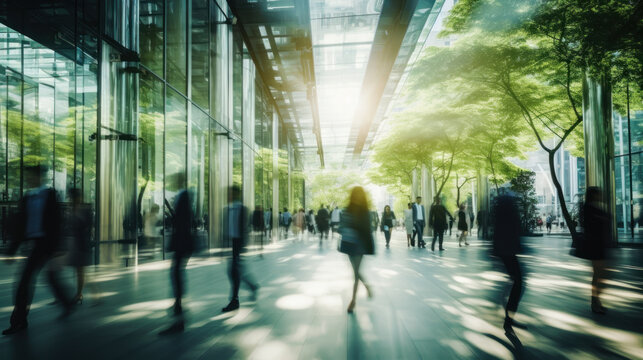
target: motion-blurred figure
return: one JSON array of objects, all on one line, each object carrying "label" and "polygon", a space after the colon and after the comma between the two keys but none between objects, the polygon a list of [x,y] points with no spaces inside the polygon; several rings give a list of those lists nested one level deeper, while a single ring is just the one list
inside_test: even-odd
[{"label": "motion-blurred figure", "polygon": [[514,320],[520,299],[524,290],[523,283],[523,273],[520,264],[516,255],[521,252],[520,233],[520,218],[518,209],[515,198],[509,195],[500,195],[496,200],[494,212],[494,222],[493,247],[494,253],[503,263],[509,276],[513,282],[505,309],[505,313],[504,328],[507,336],[512,337],[516,337],[513,326],[526,329],[526,326],[519,323]]},{"label": "motion-blurred figure", "polygon": [[354,279],[352,297],[347,310],[350,314],[354,310],[359,280],[365,286],[369,298],[372,297],[372,292],[360,272],[360,266],[362,261],[363,255],[370,255],[374,254],[374,240],[370,222],[370,218],[366,193],[362,187],[357,186],[352,189],[348,206],[342,214],[338,231],[341,234],[340,251],[348,255],[353,269]]},{"label": "motion-blurred figure", "polygon": [[341,216],[341,211],[338,206],[335,206],[330,215],[330,228],[332,233],[331,236],[335,233],[336,233],[341,219],[340,214]]},{"label": "motion-blurred figure", "polygon": [[605,314],[607,310],[602,304],[600,300],[605,274],[605,263],[607,256],[607,242],[610,236],[609,215],[604,209],[603,199],[601,190],[597,187],[589,187],[586,192],[585,202],[583,206],[584,224],[585,233],[583,247],[581,251],[585,257],[591,261],[593,269],[591,303],[591,309],[594,313]]},{"label": "motion-blurred figure", "polygon": [[272,208],[269,208],[264,214],[265,228],[265,232],[267,237],[270,239],[272,235]]},{"label": "motion-blurred figure", "polygon": [[407,241],[407,247],[415,246],[414,245],[414,241],[412,240],[413,228],[413,222],[412,205],[413,204],[409,203],[407,205],[407,209],[404,210],[404,223],[406,231]]},{"label": "motion-blurred figure", "polygon": [[391,237],[391,233],[393,229],[394,221],[396,218],[394,213],[391,209],[389,205],[386,205],[382,214],[381,219],[381,231],[383,231],[385,236],[386,246],[388,249],[389,247]]},{"label": "motion-blurred figure", "polygon": [[85,267],[91,265],[91,243],[90,239],[91,217],[91,212],[82,206],[82,194],[80,189],[71,189],[70,194],[72,205],[72,210],[70,218],[70,226],[72,234],[72,245],[69,250],[69,265],[75,268],[77,277],[77,290],[72,302],[82,304],[83,298],[82,293],[85,281]]},{"label": "motion-blurred figure", "polygon": [[316,220],[317,225],[320,236],[320,240],[319,244],[322,245],[322,241],[325,236],[328,240],[330,215],[327,209],[322,204],[320,208],[317,213]]},{"label": "motion-blurred figure", "polygon": [[433,238],[431,248],[432,251],[434,251],[436,240],[439,240],[439,250],[442,251],[444,250],[443,245],[443,237],[448,225],[447,224],[447,216],[453,218],[446,209],[441,203],[441,199],[436,196],[434,200],[434,204],[431,206],[429,216],[429,226],[433,228]]},{"label": "motion-blurred figure", "polygon": [[466,204],[460,204],[459,209],[457,215],[458,223],[457,221],[458,230],[460,231],[460,235],[458,237],[459,247],[461,247],[464,240],[465,245],[468,246],[467,238],[469,227],[469,218],[466,212]]},{"label": "motion-blurred figure", "polygon": [[[33,241],[33,248],[24,266],[15,295],[15,305],[10,320],[10,327],[3,331],[2,335],[11,335],[27,329],[28,325],[27,317],[34,291],[34,283],[39,272],[47,262],[51,260],[59,249],[60,243],[60,219],[61,209],[56,200],[56,194],[54,189],[44,185],[44,176],[47,170],[45,167],[33,166],[24,169],[26,186],[31,189],[20,200],[17,218],[13,225],[15,230],[8,254],[14,255],[22,242]],[[48,268],[47,272],[49,284],[58,303],[64,307],[63,317],[68,316],[71,312],[73,304],[63,289],[58,279],[58,275],[53,268]]]},{"label": "motion-blurred figure", "polygon": [[264,213],[262,209],[261,205],[256,205],[252,215],[252,224],[255,234],[259,237],[261,250],[263,250],[263,239],[265,232],[265,226]]},{"label": "motion-blurred figure", "polygon": [[314,217],[315,219],[314,212],[311,208],[307,214],[306,216],[306,220],[308,232],[312,235],[316,234],[315,233],[315,222]]},{"label": "motion-blurred figure", "polygon": [[284,232],[284,238],[288,239],[288,237],[290,226],[292,222],[292,215],[285,206],[281,215],[281,224],[283,228]]},{"label": "motion-blurred figure", "polygon": [[145,246],[155,247],[160,237],[159,228],[159,216],[160,208],[158,204],[153,204],[150,209],[150,211],[145,214],[143,219],[144,223],[143,229],[144,231],[144,236]]},{"label": "motion-blurred figure", "polygon": [[235,310],[239,308],[239,294],[240,286],[242,281],[249,287],[253,294],[251,298],[256,299],[257,293],[259,286],[244,269],[241,257],[241,253],[246,245],[248,237],[248,226],[247,222],[248,216],[248,210],[241,202],[241,189],[237,186],[231,186],[229,193],[229,203],[224,212],[224,235],[232,242],[232,257],[229,263],[229,269],[228,274],[231,285],[231,298],[229,304],[221,310],[227,312]]},{"label": "motion-blurred figure", "polygon": [[293,225],[294,223],[293,231],[296,237],[300,239],[303,237],[305,229],[305,212],[303,208],[300,208],[294,216],[293,219]]},{"label": "motion-blurred figure", "polygon": [[[185,290],[185,268],[190,257],[195,249],[195,237],[193,231],[193,224],[194,216],[189,191],[183,187],[175,197],[174,206],[174,211],[172,219],[172,232],[168,249],[173,255],[170,273],[171,280],[175,301],[173,307],[173,314],[176,319],[172,326],[160,333],[163,334],[184,331],[184,322],[182,300]],[[181,187],[185,186],[185,175],[181,173],[177,175],[177,183]]]}]

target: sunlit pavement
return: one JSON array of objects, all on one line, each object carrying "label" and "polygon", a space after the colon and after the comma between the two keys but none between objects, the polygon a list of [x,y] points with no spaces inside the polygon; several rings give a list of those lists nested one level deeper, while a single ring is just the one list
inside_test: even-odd
[{"label": "sunlit pavement", "polygon": [[[172,304],[167,261],[141,265],[137,269],[102,269],[90,276],[97,289],[86,288],[85,301],[71,317],[63,321],[57,320],[61,309],[49,304],[53,299],[41,273],[29,319],[29,331],[16,336],[0,338],[0,359],[41,359],[64,358],[117,359],[121,358],[202,359],[369,359],[530,358],[534,359],[567,358],[576,359],[643,358],[643,263],[640,249],[619,249],[614,251],[603,301],[610,311],[604,317],[590,313],[590,268],[586,262],[568,255],[568,240],[551,237],[526,239],[531,251],[521,257],[527,271],[527,285],[517,319],[529,325],[529,331],[516,330],[522,345],[508,340],[502,328],[503,312],[501,305],[507,277],[490,259],[488,246],[472,238],[470,247],[458,248],[455,236],[445,240],[446,252],[433,254],[429,249],[407,249],[403,233],[396,232],[390,249],[385,249],[383,237],[378,238],[377,255],[366,259],[363,268],[365,278],[374,285],[374,298],[369,300],[361,287],[355,313],[346,314],[352,280],[350,266],[345,256],[337,252],[335,243],[326,243],[320,250],[317,240],[284,241],[265,247],[262,259],[255,250],[248,254],[246,264],[262,287],[256,302],[249,302],[249,293],[242,290],[240,311],[220,314],[228,299],[229,285],[225,272],[226,259],[216,257],[191,259],[188,269],[187,323],[184,334],[161,337],[157,333],[170,324],[167,310]],[[0,326],[9,326],[15,272],[22,266],[0,263]],[[72,273],[64,273],[71,292]],[[101,301],[91,299],[97,292]]]}]

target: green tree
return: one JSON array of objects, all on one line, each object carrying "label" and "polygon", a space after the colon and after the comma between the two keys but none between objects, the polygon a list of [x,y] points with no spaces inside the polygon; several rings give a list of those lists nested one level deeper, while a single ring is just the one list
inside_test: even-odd
[{"label": "green tree", "polygon": [[537,217],[538,217],[536,193],[534,188],[535,178],[535,173],[531,171],[520,171],[515,178],[511,179],[510,184],[511,184],[510,188],[518,197],[517,205],[520,213],[521,228],[524,234],[532,233],[536,225]]}]

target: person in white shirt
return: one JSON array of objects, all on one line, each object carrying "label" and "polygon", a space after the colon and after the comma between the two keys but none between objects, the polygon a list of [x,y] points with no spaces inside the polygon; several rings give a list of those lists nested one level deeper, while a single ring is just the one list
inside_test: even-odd
[{"label": "person in white shirt", "polygon": [[340,222],[341,212],[341,210],[336,206],[334,210],[331,213],[331,232],[336,232],[338,226]]}]

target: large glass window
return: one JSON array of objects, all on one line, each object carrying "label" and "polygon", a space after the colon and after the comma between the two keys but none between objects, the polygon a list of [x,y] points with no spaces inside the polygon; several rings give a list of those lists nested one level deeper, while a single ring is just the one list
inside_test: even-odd
[{"label": "large glass window", "polygon": [[187,120],[186,99],[171,88],[167,87],[166,92],[165,152],[165,203],[164,212],[166,220],[165,224],[166,230],[165,234],[168,242],[171,230],[169,227],[174,210],[175,197],[181,189],[186,188],[187,128]]},{"label": "large glass window", "polygon": [[162,252],[163,247],[162,234],[163,223],[162,210],[164,206],[163,201],[164,175],[163,171],[164,161],[164,83],[149,72],[144,72],[140,78],[139,115],[140,138],[139,145],[139,177],[138,186],[141,196],[140,211],[142,218],[142,226],[143,234],[139,243],[139,258],[143,261],[150,259],[157,259]]},{"label": "large glass window", "polygon": [[209,163],[209,141],[208,137],[209,117],[202,111],[193,105],[190,126],[189,161],[189,170],[188,187],[193,196],[193,204],[195,232],[199,243],[203,245],[207,243],[207,230],[205,225],[208,220],[208,211],[209,201],[208,197]]},{"label": "large glass window", "polygon": [[140,47],[141,63],[158,75],[163,77],[163,66],[164,54],[163,50],[164,34],[164,0],[140,0],[140,25],[139,29],[140,33]]},{"label": "large glass window", "polygon": [[167,65],[167,70],[166,79],[170,84],[182,93],[186,94],[187,82],[186,83],[187,75],[187,2],[184,0],[167,0]]},{"label": "large glass window", "polygon": [[209,24],[208,21],[209,17],[208,10],[208,0],[192,0],[191,35],[191,83],[192,91],[191,96],[193,101],[207,111],[209,104],[209,37],[210,33],[208,28]]}]

